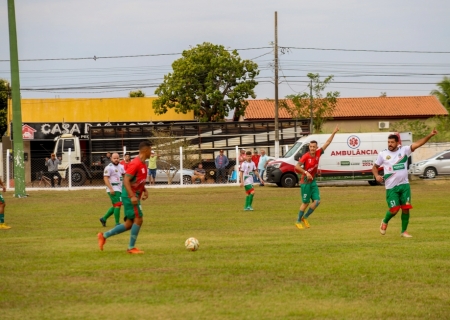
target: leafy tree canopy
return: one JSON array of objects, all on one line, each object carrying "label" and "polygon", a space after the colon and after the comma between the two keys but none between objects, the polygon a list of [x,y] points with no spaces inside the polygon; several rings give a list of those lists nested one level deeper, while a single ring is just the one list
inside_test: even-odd
[{"label": "leafy tree canopy", "polygon": [[446,77],[444,77],[444,79],[436,85],[440,88],[436,90],[431,91],[431,94],[437,97],[438,99],[443,105],[447,110],[450,114],[450,78]]},{"label": "leafy tree canopy", "polygon": [[311,104],[312,106],[314,132],[318,133],[322,131],[323,124],[328,120],[331,119],[337,103],[337,98],[339,97],[340,93],[336,91],[323,93],[327,85],[333,80],[333,76],[331,75],[321,81],[319,74],[308,73],[307,75],[311,80],[307,87],[311,90],[307,90],[312,92],[312,96],[309,91],[300,94],[286,96],[286,98],[291,100],[293,104],[289,104],[288,101],[283,101],[280,105],[280,107],[285,109],[293,118],[310,118],[311,110]]},{"label": "leafy tree canopy", "polygon": [[136,90],[138,91],[131,91],[129,92],[129,96],[130,98],[137,97],[145,97],[145,93],[140,90]]},{"label": "leafy tree canopy", "polygon": [[165,75],[163,83],[154,92],[159,98],[153,102],[153,108],[157,114],[166,113],[170,108],[174,108],[177,113],[186,113],[194,110],[194,115],[202,122],[215,122],[222,121],[233,109],[235,119],[243,115],[248,104],[245,99],[256,96],[254,90],[257,83],[254,79],[259,73],[257,64],[249,60],[241,60],[237,50],[228,51],[222,46],[205,42],[189,50],[183,51],[181,58],[172,63],[173,72]]}]

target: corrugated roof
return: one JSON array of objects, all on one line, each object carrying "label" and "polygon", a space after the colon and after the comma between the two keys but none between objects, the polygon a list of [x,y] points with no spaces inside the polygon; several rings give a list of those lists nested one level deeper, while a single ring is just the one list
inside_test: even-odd
[{"label": "corrugated roof", "polygon": [[[448,112],[434,96],[411,96],[407,97],[376,97],[354,98],[339,98],[332,118],[387,118],[391,117],[395,118],[402,117],[418,117],[447,116]],[[248,100],[249,104],[245,112],[245,119],[249,120],[264,119],[274,119],[274,100],[267,100]],[[285,109],[279,108],[279,119],[287,119],[291,118]],[[288,105],[292,105],[292,101],[288,101]]]}]

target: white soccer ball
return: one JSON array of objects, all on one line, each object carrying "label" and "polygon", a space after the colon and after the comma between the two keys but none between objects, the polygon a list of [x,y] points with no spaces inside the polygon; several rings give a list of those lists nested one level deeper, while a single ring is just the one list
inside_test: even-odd
[{"label": "white soccer ball", "polygon": [[185,241],[185,245],[186,249],[190,251],[194,251],[198,250],[199,246],[199,242],[196,238],[192,237],[190,237]]}]

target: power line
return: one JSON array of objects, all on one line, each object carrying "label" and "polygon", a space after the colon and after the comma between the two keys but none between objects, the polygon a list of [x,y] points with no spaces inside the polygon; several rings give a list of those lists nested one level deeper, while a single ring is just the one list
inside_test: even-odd
[{"label": "power line", "polygon": [[429,51],[407,50],[385,50],[363,49],[353,49],[331,48],[325,48],[303,47],[284,47],[280,46],[279,49],[283,48],[286,50],[292,49],[303,50],[307,50],[328,51],[334,51],[355,52],[365,52],[386,53],[406,53],[427,54],[450,54],[450,51]]}]

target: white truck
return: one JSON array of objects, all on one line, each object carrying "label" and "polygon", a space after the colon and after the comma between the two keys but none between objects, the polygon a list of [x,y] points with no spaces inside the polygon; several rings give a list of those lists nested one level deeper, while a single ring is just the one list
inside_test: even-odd
[{"label": "white truck", "polygon": [[[372,167],[380,151],[387,148],[388,135],[393,134],[398,134],[402,145],[408,145],[412,144],[412,132],[401,133],[389,132],[378,132],[376,133],[337,133],[332,142],[325,151],[320,159],[318,171],[316,179],[319,181],[324,180],[354,180],[359,179],[368,180],[370,185],[377,185],[372,173]],[[271,161],[267,166],[266,181],[270,183],[275,183],[281,187],[294,187],[298,182],[298,176],[294,169],[296,164],[301,156],[308,151],[309,142],[313,140],[317,141],[319,149],[331,135],[329,134],[314,134],[300,138],[287,152],[283,157]]]}]

